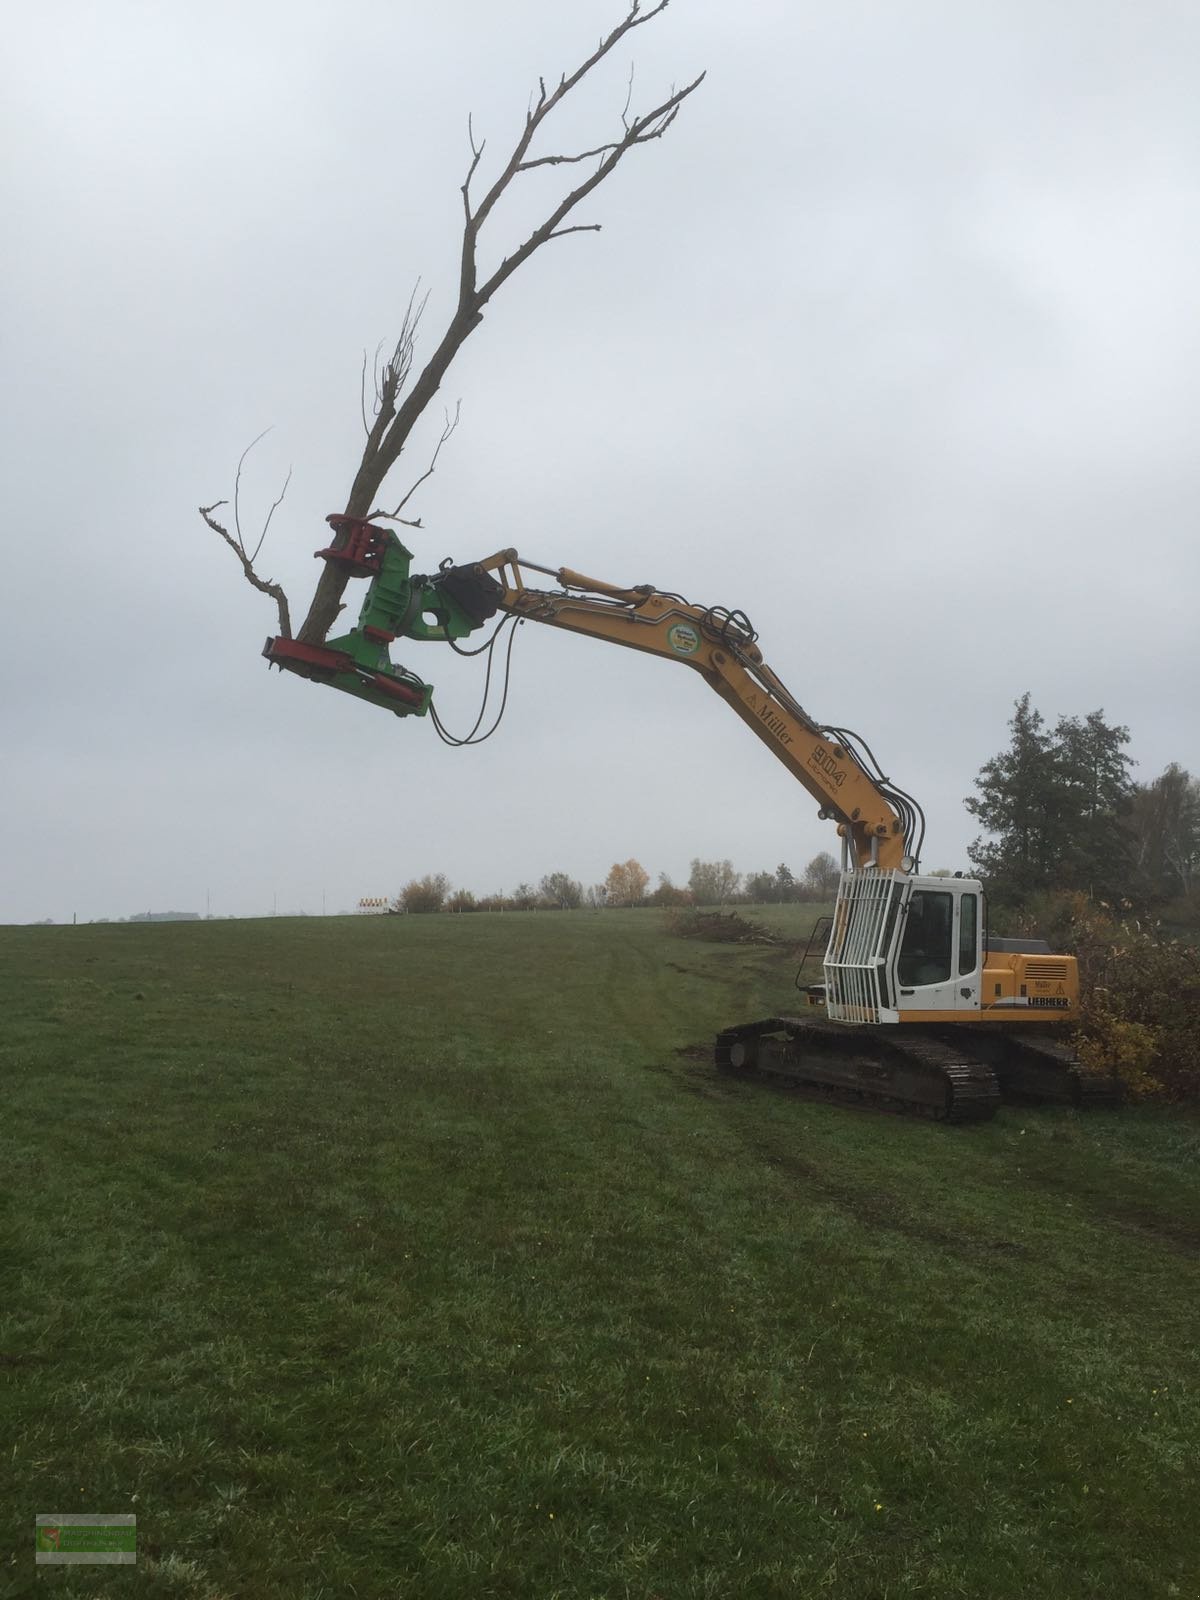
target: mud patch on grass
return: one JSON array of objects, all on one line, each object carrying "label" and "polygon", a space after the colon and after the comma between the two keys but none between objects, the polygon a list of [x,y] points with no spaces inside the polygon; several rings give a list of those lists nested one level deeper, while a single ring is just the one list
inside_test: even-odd
[{"label": "mud patch on grass", "polygon": [[759,1139],[750,1146],[766,1164],[792,1178],[826,1202],[832,1204],[871,1231],[897,1235],[961,1257],[1002,1256],[1029,1257],[1028,1246],[1006,1238],[980,1238],[941,1224],[935,1218],[906,1212],[894,1196],[863,1190],[843,1182],[791,1152],[783,1152]]},{"label": "mud patch on grass", "polygon": [[673,1053],[674,1060],[646,1062],[646,1070],[660,1074],[685,1092],[703,1098],[730,1098],[738,1095],[741,1088],[740,1081],[718,1071],[715,1065],[713,1043],[691,1043],[676,1048]]},{"label": "mud patch on grass", "polygon": [[1158,1209],[1145,1201],[1131,1197],[1125,1198],[1109,1189],[1090,1184],[1073,1183],[1060,1172],[1026,1168],[1026,1175],[1042,1187],[1056,1191],[1069,1192],[1076,1211],[1096,1222],[1109,1224],[1192,1258],[1200,1258],[1200,1219]]},{"label": "mud patch on grass", "polygon": [[1135,1205],[1128,1207],[1113,1207],[1105,1213],[1121,1227],[1168,1246],[1192,1257],[1200,1257],[1200,1226],[1190,1220],[1164,1214],[1143,1206]]}]

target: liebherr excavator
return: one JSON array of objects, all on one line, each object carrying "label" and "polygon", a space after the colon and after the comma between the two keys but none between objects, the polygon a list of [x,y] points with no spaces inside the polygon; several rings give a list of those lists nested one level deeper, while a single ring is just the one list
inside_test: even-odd
[{"label": "liebherr excavator", "polygon": [[[820,817],[836,822],[842,845],[842,873],[824,961],[824,984],[809,986],[801,1015],[779,1015],[728,1028],[716,1038],[715,1061],[723,1069],[767,1074],[819,1094],[958,1123],[988,1120],[1004,1096],[1087,1106],[1119,1100],[1119,1080],[1082,1067],[1063,1034],[1079,1012],[1078,964],[1040,942],[988,939],[983,886],[976,879],[921,876],[917,870],[925,822],[917,802],[886,778],[865,741],[845,729],[816,722],[765,662],[745,613],[695,604],[647,585],[620,588],[564,568],[543,567],[508,548],[471,565],[444,563],[434,575],[411,574],[412,556],[394,532],[362,519],[331,515],[334,541],[316,555],[369,582],[356,627],[319,645],[270,637],[263,652],[271,664],[357,696],[401,716],[430,714],[442,735],[429,684],[390,658],[390,646],[399,638],[457,644],[500,614],[497,632],[511,619],[535,621],[679,662],[698,672],[818,802]],[[526,571],[552,578],[550,590],[526,586]]]}]

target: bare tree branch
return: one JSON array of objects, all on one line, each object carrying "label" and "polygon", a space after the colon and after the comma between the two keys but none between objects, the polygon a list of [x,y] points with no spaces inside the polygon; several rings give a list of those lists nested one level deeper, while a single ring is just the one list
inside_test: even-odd
[{"label": "bare tree branch", "polygon": [[673,92],[660,106],[631,122],[628,131],[600,163],[596,170],[561,201],[549,218],[537,228],[511,256],[505,258],[489,279],[477,289],[475,299],[480,310],[505,280],[548,239],[555,233],[566,216],[612,172],[626,153],[636,145],[660,138],[672,124],[682,103],[704,81],[703,73],[682,90]]},{"label": "bare tree branch", "polygon": [[240,522],[240,483],[245,459],[250,452],[272,429],[268,426],[245,447],[239,459],[235,476],[234,497],[234,516],[238,545],[244,555],[244,542]]},{"label": "bare tree branch", "polygon": [[550,155],[526,160],[518,167],[517,172],[530,171],[537,167],[575,163],[599,156],[619,148],[619,142],[611,142],[574,155]]},{"label": "bare tree branch", "polygon": [[471,181],[482,158],[486,145],[486,139],[476,146],[473,130],[473,119],[469,113],[468,118],[468,137],[473,159],[469,168],[461,190],[463,197],[466,222],[470,224],[472,215],[471,210],[469,192]]},{"label": "bare tree branch", "polygon": [[[551,155],[528,159],[521,162],[516,171],[521,172],[528,171],[541,166],[575,163],[619,149],[621,141],[612,141],[589,150],[573,155]],[[629,112],[632,98],[635,68],[631,62],[628,80],[626,97],[621,114],[622,125],[628,135],[630,131]]]},{"label": "bare tree branch", "polygon": [[643,15],[640,0],[633,0],[629,13],[606,37],[602,38],[594,52],[569,76],[564,74],[553,92],[547,95],[544,77],[539,80],[539,94],[532,111],[527,112],[525,127],[517,142],[508,163],[476,211],[474,219],[477,230],[482,225],[523,161],[532,139],[544,120],[583,78],[633,29],[649,21],[665,9],[669,0],[662,0]]},{"label": "bare tree branch", "polygon": [[410,519],[380,510],[375,510],[370,513],[370,520],[380,519],[394,521],[404,526],[416,529],[423,529],[425,525],[420,517],[414,519]]},{"label": "bare tree branch", "polygon": [[412,368],[418,329],[429,298],[429,290],[416,304],[416,295],[421,283],[419,278],[413,289],[401,323],[401,328],[391,355],[381,368],[378,361],[379,352],[382,348],[382,340],[376,351],[375,389],[376,417],[385,405],[394,405],[396,395],[404,388]]},{"label": "bare tree branch", "polygon": [[602,224],[576,224],[564,228],[558,229],[547,235],[547,240],[564,237],[569,234],[592,231],[597,232],[602,231]]},{"label": "bare tree branch", "polygon": [[[277,604],[281,637],[290,639],[292,635],[289,603],[281,586],[276,583],[263,580],[254,572],[252,562],[244,550],[239,538],[232,536],[225,527],[214,519],[212,512],[229,502],[219,501],[211,505],[198,507],[199,512],[209,527],[219,535],[234,551],[242,565],[245,577],[256,589],[271,596]],[[283,493],[274,504],[279,505]]]},{"label": "bare tree branch", "polygon": [[281,491],[269,508],[253,552],[247,552],[240,522],[240,484],[245,461],[250,452],[271,429],[267,427],[246,446],[239,458],[235,478],[233,510],[236,531],[233,535],[211,515],[214,511],[229,502],[223,500],[206,507],[202,506],[198,508],[207,525],[229,544],[242,564],[244,575],[255,588],[275,599],[278,608],[281,633],[284,637],[291,638],[290,607],[285,593],[280,585],[260,578],[254,569],[254,563],[262,549],[275,511],[283,501],[292,477],[292,470],[290,466]]},{"label": "bare tree branch", "polygon": [[400,514],[420,485],[434,473],[442,447],[458,427],[461,414],[461,399],[457,403],[452,418],[448,409],[444,415],[444,427],[427,469],[413,484],[393,512],[375,510],[369,513],[368,520],[378,518],[403,522],[406,526],[417,527],[422,526],[420,519],[413,521],[402,518]]},{"label": "bare tree branch", "polygon": [[277,498],[272,503],[265,518],[258,542],[249,558],[252,563],[257,559],[269,530],[270,524],[275,511],[282,502],[286,494],[294,470],[290,465],[284,483]]}]

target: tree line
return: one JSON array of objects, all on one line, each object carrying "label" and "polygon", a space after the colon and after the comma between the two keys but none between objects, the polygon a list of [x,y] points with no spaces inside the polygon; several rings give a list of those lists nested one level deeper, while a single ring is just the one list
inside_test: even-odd
[{"label": "tree line", "polygon": [[965,805],[985,830],[967,852],[996,906],[1016,908],[1045,893],[1082,893],[1099,902],[1129,911],[1171,911],[1174,919],[1191,920],[1197,912],[1195,894],[1200,868],[1200,782],[1176,762],[1147,783],[1133,780],[1129,728],[1107,722],[1102,709],[1080,716],[1061,716],[1049,726],[1026,692],[1015,704],[1008,745],[983,766]]},{"label": "tree line", "polygon": [[390,904],[393,912],[415,914],[442,912],[456,913],[618,907],[793,903],[830,900],[836,892],[839,874],[838,864],[828,852],[819,852],[797,877],[785,863],[771,871],[737,872],[729,859],[714,861],[692,860],[687,885],[676,885],[668,874],[660,871],[656,888],[650,889],[650,875],[636,858],[613,864],[604,882],[587,886],[564,871],[547,872],[536,885],[523,882],[510,892],[478,895],[466,888],[453,888],[445,874],[426,874],[405,884]]}]

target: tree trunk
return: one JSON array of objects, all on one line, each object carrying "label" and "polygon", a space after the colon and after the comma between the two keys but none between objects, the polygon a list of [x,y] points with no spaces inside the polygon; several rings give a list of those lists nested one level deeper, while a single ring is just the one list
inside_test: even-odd
[{"label": "tree trunk", "polygon": [[[459,311],[386,431],[374,429],[363,454],[344,512],[348,517],[367,518],[374,506],[385,478],[399,456],[410,433],[437,392],[450,365],[462,344],[483,319],[479,311]],[[342,608],[342,597],[350,577],[339,564],[327,561],[304,621],[297,636],[301,642],[323,644]],[[337,549],[345,541],[339,533],[331,543]]]}]

